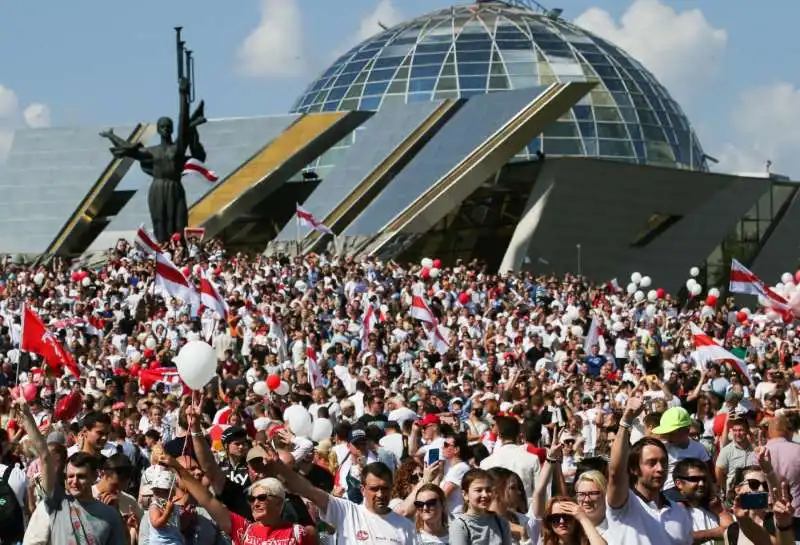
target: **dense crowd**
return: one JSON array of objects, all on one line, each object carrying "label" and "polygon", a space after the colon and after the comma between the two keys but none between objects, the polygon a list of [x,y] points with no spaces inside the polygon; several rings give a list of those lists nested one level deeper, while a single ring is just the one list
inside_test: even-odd
[{"label": "dense crowd", "polygon": [[[227,313],[165,296],[154,289],[154,261],[122,239],[97,269],[56,259],[45,265],[0,263],[0,542],[33,544],[270,545],[311,543],[501,545],[524,543],[587,544],[795,543],[800,531],[800,453],[795,359],[800,352],[796,328],[761,311],[744,311],[732,300],[681,299],[658,290],[648,297],[576,276],[527,272],[497,275],[480,262],[404,264],[318,255],[266,257],[227,253],[221,243],[172,238],[162,250],[192,283],[210,280],[228,305]],[[22,305],[35,311],[75,359],[80,377],[19,349]],[[175,361],[184,344],[201,339],[211,344],[218,362],[217,376],[200,391],[191,392],[174,376]],[[743,365],[701,356],[690,323],[730,351]]]}]

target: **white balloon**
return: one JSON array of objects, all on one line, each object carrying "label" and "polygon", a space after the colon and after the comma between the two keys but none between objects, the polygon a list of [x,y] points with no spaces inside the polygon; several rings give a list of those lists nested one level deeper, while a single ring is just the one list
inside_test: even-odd
[{"label": "white balloon", "polygon": [[718,298],[720,297],[720,290],[717,288],[712,288],[708,290],[708,295]]},{"label": "white balloon", "polygon": [[637,288],[636,284],[632,282],[633,283],[628,284],[626,290],[629,295],[633,295],[636,292]]},{"label": "white balloon", "polygon": [[646,315],[651,318],[655,316],[656,310],[656,305],[651,303],[646,306],[645,311]]},{"label": "white balloon", "polygon": [[293,405],[284,410],[284,419],[291,431],[297,436],[310,438],[313,430],[313,425],[311,417],[308,411],[301,405]]},{"label": "white balloon", "polygon": [[435,278],[434,279],[438,277],[440,273],[440,270],[437,268],[431,268],[429,272],[431,278]]},{"label": "white balloon", "polygon": [[316,418],[313,423],[313,426],[311,436],[312,441],[318,442],[331,438],[333,431],[333,427],[331,421],[326,418]]},{"label": "white balloon", "polygon": [[217,363],[216,352],[208,343],[198,340],[193,340],[186,343],[181,349],[178,355],[174,360],[179,374],[181,378],[188,387],[193,390],[200,390],[216,376],[217,368]]},{"label": "white balloon", "polygon": [[686,285],[687,290],[691,293],[693,288],[693,286],[697,284],[696,280],[693,279],[695,278],[691,278],[687,280],[685,285]]},{"label": "white balloon", "polygon": [[641,302],[645,297],[644,293],[641,290],[637,290],[634,295],[634,300],[637,302]]},{"label": "white balloon", "polygon": [[781,292],[784,290],[784,286],[782,282],[778,282],[773,288],[773,290],[780,292]]},{"label": "white balloon", "polygon": [[658,298],[658,294],[656,290],[650,290],[647,295],[647,299],[651,302],[655,302]]},{"label": "white balloon", "polygon": [[88,287],[91,283],[91,281],[89,277],[84,277],[81,282],[83,287]]},{"label": "white balloon", "polygon": [[299,280],[295,283],[294,287],[299,291],[304,292],[306,291],[308,287],[306,283],[307,282],[301,281],[303,280]]},{"label": "white balloon", "polygon": [[698,267],[692,267],[689,272],[689,273],[691,277],[695,277],[699,275],[700,271]]},{"label": "white balloon", "polygon": [[740,310],[749,316],[751,315],[751,310],[749,308],[745,307]]},{"label": "white balloon", "polygon": [[695,283],[692,288],[690,293],[694,296],[699,296],[701,292],[702,294],[702,285]]},{"label": "white balloon", "polygon": [[571,331],[574,336],[579,337],[583,335],[583,328],[580,326],[576,325],[571,327]]},{"label": "white balloon", "polygon": [[145,343],[146,348],[153,350],[155,349],[157,345],[157,341],[152,337],[148,337]]},{"label": "white balloon", "polygon": [[433,260],[430,258],[423,258],[421,261],[421,267],[431,269],[433,266]]},{"label": "white balloon", "polygon": [[652,283],[652,279],[648,276],[643,276],[641,279],[640,283],[640,287],[645,288],[646,288],[650,287]]},{"label": "white balloon", "polygon": [[638,272],[634,272],[631,276],[631,282],[632,282],[638,285],[641,281],[642,279],[642,275]]},{"label": "white balloon", "polygon": [[41,286],[45,280],[45,276],[42,272],[38,272],[34,277],[34,281],[36,285]]},{"label": "white balloon", "polygon": [[785,284],[791,283],[794,279],[792,274],[788,272],[786,272],[781,275],[781,282]]},{"label": "white balloon", "polygon": [[267,395],[268,391],[268,388],[265,381],[256,381],[252,387],[253,391],[256,395],[263,396]]},{"label": "white balloon", "polygon": [[714,315],[714,310],[711,306],[704,305],[701,310],[700,315],[702,317],[710,317]]},{"label": "white balloon", "polygon": [[281,381],[279,387],[274,390],[274,393],[280,396],[283,396],[289,393],[290,389],[289,384],[285,381]]},{"label": "white balloon", "polygon": [[795,330],[790,328],[791,329],[787,329],[786,334],[788,338],[793,338],[795,335]]},{"label": "white balloon", "polygon": [[615,322],[612,327],[612,330],[616,332],[621,332],[624,328],[625,327],[623,323],[621,322]]}]

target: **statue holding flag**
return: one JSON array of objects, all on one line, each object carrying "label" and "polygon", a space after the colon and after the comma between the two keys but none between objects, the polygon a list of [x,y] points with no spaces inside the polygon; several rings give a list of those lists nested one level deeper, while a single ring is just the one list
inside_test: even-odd
[{"label": "statue holding flag", "polygon": [[194,58],[181,39],[181,27],[176,28],[180,109],[176,140],[173,140],[173,121],[168,117],[161,117],[157,123],[157,131],[162,141],[155,146],[145,147],[140,143],[132,144],[115,134],[111,128],[99,134],[112,142],[111,153],[117,158],[130,158],[139,162],[143,171],[154,179],[149,188],[148,203],[154,234],[159,242],[164,242],[175,233],[182,233],[188,224],[188,210],[185,192],[181,179],[187,159],[191,158],[204,162],[207,154],[200,141],[197,127],[206,122],[204,114],[204,101],[200,102],[195,111],[190,116],[189,109],[194,99]]}]

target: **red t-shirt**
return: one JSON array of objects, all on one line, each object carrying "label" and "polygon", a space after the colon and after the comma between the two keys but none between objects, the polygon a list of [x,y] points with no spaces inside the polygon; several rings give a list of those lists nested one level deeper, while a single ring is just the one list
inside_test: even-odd
[{"label": "red t-shirt", "polygon": [[312,545],[312,540],[303,526],[288,523],[281,527],[267,527],[260,523],[254,523],[237,514],[230,512],[231,536],[234,545]]}]

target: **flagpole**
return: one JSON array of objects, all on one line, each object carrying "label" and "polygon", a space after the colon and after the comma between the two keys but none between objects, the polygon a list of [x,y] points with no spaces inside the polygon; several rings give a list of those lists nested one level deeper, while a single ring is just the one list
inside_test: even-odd
[{"label": "flagpole", "polygon": [[22,341],[25,330],[25,318],[27,303],[23,303],[22,308],[21,326],[20,339],[20,357],[17,358],[17,364],[15,384],[17,386],[19,386],[19,379],[21,363],[21,355],[23,351],[22,346]]},{"label": "flagpole", "polygon": [[300,255],[300,237],[301,239],[300,230],[300,226],[299,219],[300,219],[297,213],[297,209],[299,206],[296,202],[296,213],[295,217],[296,221],[296,250],[298,258]]}]

